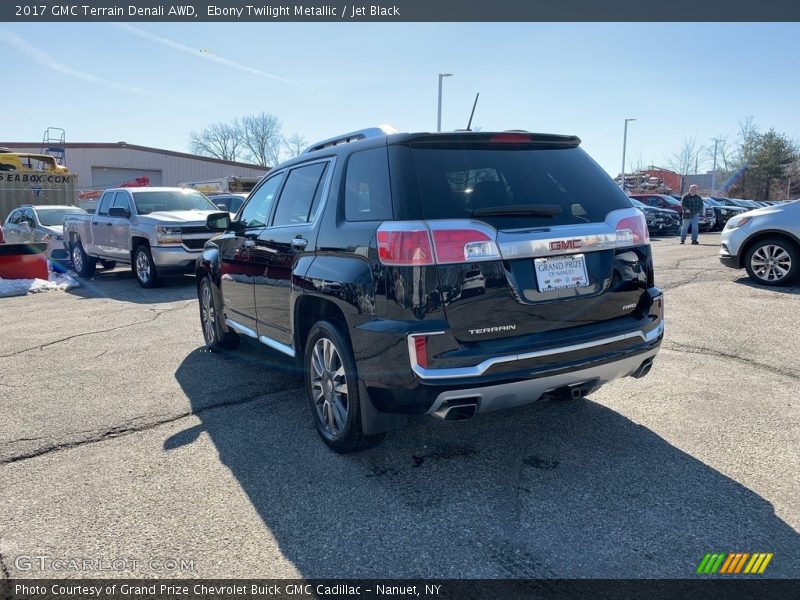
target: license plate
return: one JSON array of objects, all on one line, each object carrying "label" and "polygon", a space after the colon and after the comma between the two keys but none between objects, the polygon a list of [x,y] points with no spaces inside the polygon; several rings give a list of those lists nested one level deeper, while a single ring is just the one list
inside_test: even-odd
[{"label": "license plate", "polygon": [[589,286],[589,282],[585,262],[584,254],[534,259],[534,263],[539,291],[541,292]]}]

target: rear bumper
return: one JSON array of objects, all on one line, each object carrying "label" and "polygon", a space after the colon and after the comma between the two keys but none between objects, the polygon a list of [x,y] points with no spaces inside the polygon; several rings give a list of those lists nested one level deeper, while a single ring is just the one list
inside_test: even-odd
[{"label": "rear bumper", "polygon": [[550,395],[557,395],[561,396],[574,390],[577,395],[584,395],[615,379],[628,376],[648,369],[658,351],[657,347],[641,353],[635,354],[597,366],[531,379],[488,386],[447,391],[438,394],[426,413],[444,419],[449,419],[454,409],[474,406],[474,413],[482,413],[530,404]]}]

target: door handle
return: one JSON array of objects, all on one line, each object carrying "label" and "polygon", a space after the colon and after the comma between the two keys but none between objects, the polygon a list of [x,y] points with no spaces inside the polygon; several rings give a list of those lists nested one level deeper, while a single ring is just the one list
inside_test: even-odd
[{"label": "door handle", "polygon": [[110,227],[112,226],[112,223],[111,222],[107,222],[106,225]]},{"label": "door handle", "polygon": [[292,239],[291,243],[292,247],[296,248],[301,250],[306,248],[308,241],[301,237],[297,237]]}]

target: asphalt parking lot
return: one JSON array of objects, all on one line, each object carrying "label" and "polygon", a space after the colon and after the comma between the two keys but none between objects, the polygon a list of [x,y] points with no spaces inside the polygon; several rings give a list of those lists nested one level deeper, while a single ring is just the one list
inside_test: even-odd
[{"label": "asphalt parking lot", "polygon": [[[193,277],[174,280],[158,290],[141,290],[127,269],[101,272],[81,289],[0,300],[0,374],[3,416],[0,422],[0,549],[3,577],[93,576],[172,577],[690,577],[706,552],[774,552],[765,576],[795,578],[800,570],[800,338],[797,334],[800,288],[768,289],[750,285],[744,272],[727,269],[717,263],[718,234],[703,234],[700,246],[679,245],[676,238],[653,239],[658,285],[665,290],[668,333],[650,376],[616,381],[581,401],[549,403],[457,423],[422,420],[388,436],[380,447],[358,455],[338,456],[327,450],[314,431],[298,378],[280,356],[245,342],[235,354],[210,354],[203,349]],[[42,570],[40,556],[61,559],[128,560],[125,570]]]}]

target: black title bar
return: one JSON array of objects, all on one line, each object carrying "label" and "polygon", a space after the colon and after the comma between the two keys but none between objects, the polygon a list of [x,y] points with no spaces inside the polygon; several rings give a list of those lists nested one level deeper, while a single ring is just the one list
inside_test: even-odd
[{"label": "black title bar", "polygon": [[800,580],[780,580],[710,577],[690,580],[559,580],[555,579],[501,580],[350,580],[342,579],[320,580],[270,580],[90,579],[22,579],[0,580],[0,598],[7,600],[73,600],[93,598],[99,600],[399,600],[543,600],[548,599],[639,600],[693,600],[784,599],[800,597]]},{"label": "black title bar", "polygon": [[315,0],[290,2],[254,0],[219,0],[215,2],[190,0],[181,3],[156,0],[135,0],[131,2],[99,0],[72,2],[53,0],[35,0],[31,1],[3,0],[0,4],[0,22],[200,22],[361,22],[372,21],[395,22],[541,22],[568,21],[609,22],[705,22],[800,21],[800,3],[796,0],[673,0],[483,0],[357,0]]}]

